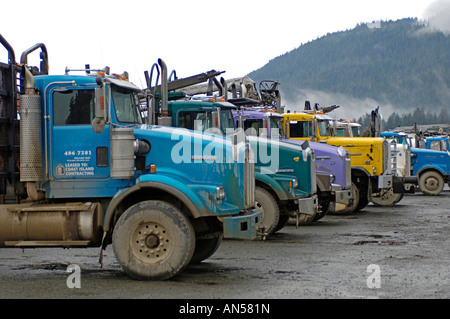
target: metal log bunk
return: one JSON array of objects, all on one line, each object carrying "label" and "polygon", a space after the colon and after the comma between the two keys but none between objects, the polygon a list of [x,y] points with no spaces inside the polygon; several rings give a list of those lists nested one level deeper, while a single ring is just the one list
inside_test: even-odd
[{"label": "metal log bunk", "polygon": [[8,53],[8,62],[4,63],[0,62],[0,204],[5,203],[7,198],[15,198],[16,202],[20,199],[16,188],[20,180],[19,171],[19,131],[18,108],[18,89],[17,85],[18,67],[16,64],[14,51],[7,41],[0,34],[0,42]]}]

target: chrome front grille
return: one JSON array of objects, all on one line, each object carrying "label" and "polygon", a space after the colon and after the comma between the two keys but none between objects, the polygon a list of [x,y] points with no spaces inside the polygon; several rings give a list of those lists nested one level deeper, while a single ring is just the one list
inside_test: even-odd
[{"label": "chrome front grille", "polygon": [[352,184],[351,175],[351,159],[347,152],[345,159],[345,185],[346,189],[352,188],[351,187],[351,182]]},{"label": "chrome front grille", "polygon": [[406,146],[406,165],[405,176],[411,176],[411,150],[409,146],[409,145],[406,144],[407,148]]},{"label": "chrome front grille", "polygon": [[380,172],[385,175],[387,174],[391,174],[391,168],[392,162],[391,155],[390,146],[387,140],[384,140],[382,144],[382,148],[383,148],[382,152],[383,158],[383,172]]},{"label": "chrome front grille", "polygon": [[244,170],[244,178],[245,196],[244,200],[246,209],[254,207],[255,199],[255,164],[254,155],[253,151],[247,142],[245,149]]},{"label": "chrome front grille", "polygon": [[[316,168],[316,158],[314,150],[307,148],[310,150],[311,174],[311,194],[315,194],[317,191],[317,180],[316,173],[317,175]],[[305,151],[304,149],[303,152]]]}]

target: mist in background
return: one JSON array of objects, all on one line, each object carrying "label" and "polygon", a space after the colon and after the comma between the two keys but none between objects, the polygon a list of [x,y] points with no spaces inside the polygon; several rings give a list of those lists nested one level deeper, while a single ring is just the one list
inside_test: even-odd
[{"label": "mist in background", "polygon": [[[336,119],[341,119],[354,120],[375,109],[379,106],[381,115],[386,119],[395,112],[400,115],[413,112],[413,109],[398,108],[381,96],[378,100],[371,98],[365,98],[363,99],[339,93],[333,93],[322,91],[302,88],[294,95],[290,94],[290,96],[296,96],[296,98],[291,100],[283,98],[282,103],[286,111],[294,112],[303,110],[306,100],[310,101],[312,108],[315,103],[319,103],[320,107],[326,107],[334,105],[340,106],[339,108],[327,114]],[[450,0],[437,0],[427,7],[419,19],[424,22],[427,27],[421,30],[421,32],[432,32],[441,31],[446,35],[450,35]],[[436,94],[445,106],[450,100],[450,89],[446,84],[443,78],[436,90]],[[380,28],[380,23],[375,22],[366,24],[368,28]],[[288,95],[283,93],[283,88],[281,84],[280,90],[283,97]],[[427,110],[439,113],[439,109],[435,110]],[[450,112],[450,104],[448,110]]]},{"label": "mist in background", "polygon": [[[310,89],[299,89],[296,100],[294,101],[282,100],[282,104],[285,108],[285,112],[289,111],[292,112],[304,110],[305,102],[306,100],[310,101],[312,107],[318,102],[320,107],[326,107],[335,105],[340,107],[326,114],[335,119],[342,119],[351,120],[356,119],[362,115],[370,112],[380,106],[380,113],[386,117],[394,112],[398,112],[391,104],[381,103],[380,102],[370,98],[360,99],[342,94],[329,93]],[[281,88],[281,95],[284,96]]]},{"label": "mist in background", "polygon": [[441,31],[447,35],[450,35],[450,0],[437,0],[428,7],[423,14],[423,18],[428,22],[430,28]]}]

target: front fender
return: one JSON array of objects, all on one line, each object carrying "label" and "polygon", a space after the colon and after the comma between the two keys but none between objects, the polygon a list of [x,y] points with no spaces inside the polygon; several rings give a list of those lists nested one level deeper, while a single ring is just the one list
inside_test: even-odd
[{"label": "front fender", "polygon": [[289,194],[282,186],[279,182],[270,176],[270,175],[257,172],[255,172],[255,177],[256,181],[262,182],[272,189],[276,194],[280,200],[286,200],[293,199],[292,195]]},{"label": "front fender", "polygon": [[332,189],[332,183],[330,174],[322,173],[317,172],[316,174],[317,184],[317,189],[323,192],[331,191]]},{"label": "front fender", "polygon": [[198,198],[192,191],[184,189],[179,189],[172,185],[158,181],[142,181],[131,187],[118,191],[114,197],[113,197],[108,206],[105,215],[103,225],[104,230],[107,231],[110,229],[111,221],[113,219],[116,209],[123,200],[132,194],[145,188],[152,189],[159,189],[179,199],[191,211],[194,218],[207,215],[203,205]]},{"label": "front fender", "polygon": [[435,171],[439,173],[443,176],[449,175],[447,171],[446,173],[440,165],[426,165],[419,168],[416,173],[415,176],[419,177],[424,173],[428,171]]},{"label": "front fender", "polygon": [[363,167],[357,166],[352,166],[351,169],[351,173],[352,177],[356,176],[363,177],[363,176],[368,178],[369,177],[372,175]]}]

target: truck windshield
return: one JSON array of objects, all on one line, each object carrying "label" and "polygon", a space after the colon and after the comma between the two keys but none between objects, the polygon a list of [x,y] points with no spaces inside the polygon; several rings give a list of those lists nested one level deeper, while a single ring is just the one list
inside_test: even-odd
[{"label": "truck windshield", "polygon": [[348,131],[346,126],[337,127],[336,129],[336,133],[335,133],[337,137],[348,137]]},{"label": "truck windshield", "polygon": [[271,117],[270,116],[270,120],[271,136],[273,138],[282,138],[284,137],[284,133],[281,122],[281,118]]},{"label": "truck windshield", "polygon": [[318,120],[318,127],[320,136],[332,136],[333,128],[332,124],[331,126],[330,120]]},{"label": "truck windshield", "polygon": [[224,134],[227,133],[227,130],[234,130],[234,123],[232,113],[230,109],[220,109],[219,114],[220,114],[220,118],[221,130]]},{"label": "truck windshield", "polygon": [[359,137],[360,135],[360,130],[358,126],[352,126],[351,128],[353,136],[354,137]]},{"label": "truck windshield", "polygon": [[142,124],[142,120],[141,115],[138,108],[139,106],[139,100],[136,92],[115,86],[112,86],[112,97],[115,109],[115,113],[118,121],[120,122],[129,123]]},{"label": "truck windshield", "polygon": [[218,116],[214,116],[215,112],[207,110],[203,111],[182,111],[178,113],[179,121],[179,127],[190,129],[203,132],[211,129],[218,128],[220,121],[220,130],[222,134],[226,134],[228,130],[234,130],[234,126],[233,121],[231,110],[227,109],[218,109]]}]

